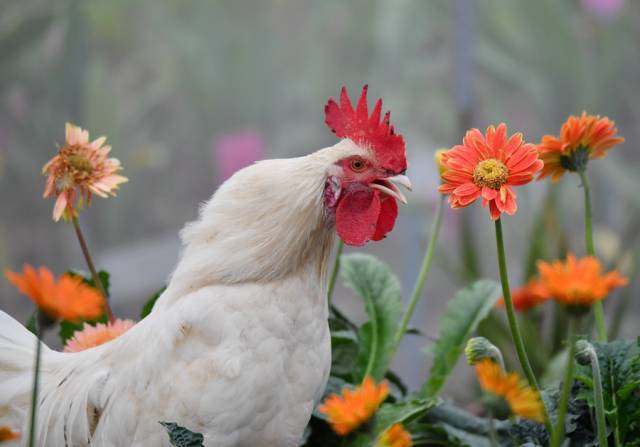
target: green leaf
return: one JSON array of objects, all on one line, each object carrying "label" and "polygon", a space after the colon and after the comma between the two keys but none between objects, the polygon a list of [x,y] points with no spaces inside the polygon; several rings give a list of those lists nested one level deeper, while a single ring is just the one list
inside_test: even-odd
[{"label": "green leaf", "polygon": [[73,337],[73,334],[77,331],[82,330],[84,324],[83,322],[79,323],[75,323],[64,320],[61,320],[59,327],[59,336],[61,341],[64,346],[68,340]]},{"label": "green leaf", "polygon": [[[640,395],[637,391],[640,387],[640,350],[634,340],[617,340],[606,344],[593,342],[597,354],[601,373],[605,411],[606,416],[609,423],[619,435],[623,445],[631,445],[631,442],[640,439]],[[579,397],[593,407],[593,389],[591,371],[589,366],[578,366],[576,378],[586,388],[580,392]]]},{"label": "green leaf", "polygon": [[428,398],[426,399],[415,399],[397,403],[386,403],[382,405],[376,413],[374,429],[375,434],[379,435],[396,423],[401,423],[405,425],[423,416],[427,411],[440,403],[440,400],[436,398]]},{"label": "green leaf", "polygon": [[141,314],[140,318],[141,320],[147,316],[152,310],[154,305],[157,300],[162,294],[166,290],[166,286],[164,286],[161,288],[150,297],[148,299],[141,310]]},{"label": "green leaf", "polygon": [[32,333],[37,336],[37,320],[38,312],[37,310],[32,313],[32,314],[25,325],[26,328]]},{"label": "green leaf", "polygon": [[393,338],[398,328],[403,309],[400,284],[396,275],[392,273],[388,266],[373,256],[362,254],[350,254],[343,256],[341,272],[346,285],[355,291],[363,299],[369,320],[359,329],[360,347],[360,353],[358,357],[358,381],[362,380],[367,373],[378,381],[384,377],[391,361],[394,347]]},{"label": "green leaf", "polygon": [[[79,276],[82,277],[84,283],[92,287],[96,288],[96,285],[93,279],[91,274],[77,270],[69,270],[65,273],[75,276]],[[107,271],[101,270],[96,273],[108,297],[110,296],[110,275]]]},{"label": "green leaf", "polygon": [[434,359],[429,378],[420,391],[420,395],[426,397],[435,396],[445,384],[454,368],[467,340],[476,330],[481,321],[485,319],[501,295],[500,286],[495,280],[479,280],[468,287],[458,292],[450,302],[446,312],[441,320],[440,334],[432,350]]},{"label": "green leaf", "polygon": [[356,366],[359,350],[358,337],[354,332],[346,330],[336,331],[331,333],[332,359],[331,374],[340,377],[350,378]]},{"label": "green leaf", "polygon": [[204,447],[203,441],[204,439],[203,435],[199,433],[195,433],[174,423],[163,422],[159,422],[167,431],[172,445],[178,447]]}]

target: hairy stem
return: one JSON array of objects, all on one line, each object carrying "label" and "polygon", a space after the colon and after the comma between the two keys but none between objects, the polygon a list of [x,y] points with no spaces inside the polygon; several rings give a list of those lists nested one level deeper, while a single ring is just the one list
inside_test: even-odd
[{"label": "hairy stem", "polygon": [[570,316],[568,324],[568,338],[569,348],[567,363],[565,370],[565,375],[561,392],[557,413],[557,419],[555,428],[553,432],[551,447],[560,447],[564,438],[565,430],[565,419],[568,407],[571,388],[573,381],[574,370],[575,342],[575,335],[577,323],[575,316]]},{"label": "hairy stem", "polygon": [[29,429],[29,436],[28,447],[35,447],[36,420],[36,416],[38,405],[38,391],[40,367],[41,349],[41,342],[40,338],[41,330],[41,325],[39,321],[39,312],[38,310],[35,320],[36,349],[36,353],[34,369],[34,373],[32,393]]},{"label": "hairy stem", "polygon": [[330,278],[329,279],[327,297],[329,305],[331,304],[332,300],[333,293],[337,277],[340,267],[340,260],[344,247],[344,243],[340,238],[337,245],[337,250],[332,269]]},{"label": "hairy stem", "polygon": [[[539,393],[539,387],[534,373],[530,364],[515,313],[509,285],[501,219],[495,220],[496,241],[500,276],[508,321],[513,340],[519,361],[530,386]],[[552,434],[552,426],[545,406],[543,409],[545,425],[549,433]]]},{"label": "hairy stem", "polygon": [[[584,193],[585,225],[585,242],[587,255],[591,256],[595,256],[593,236],[592,210],[590,194],[590,188],[586,170],[581,170],[579,173]],[[599,342],[607,342],[607,334],[605,322],[603,305],[602,301],[597,301],[593,306],[597,333]]]},{"label": "hairy stem", "polygon": [[86,262],[92,276],[95,286],[104,298],[104,304],[107,315],[110,322],[114,322],[114,316],[110,306],[107,294],[99,277],[96,270],[86,242],[80,227],[79,222],[77,217],[73,217],[72,220],[74,228]]},{"label": "hairy stem", "polygon": [[593,347],[589,342],[587,352],[589,356],[592,372],[594,398],[596,414],[597,430],[599,445],[604,446],[608,445],[607,439],[605,414],[603,394],[602,382],[599,363],[597,355]]},{"label": "hairy stem", "polygon": [[404,336],[411,318],[420,299],[429,273],[437,244],[439,233],[441,226],[445,200],[445,196],[442,196],[438,203],[435,216],[430,231],[430,238],[414,288],[407,308],[394,337],[393,344],[395,350]]}]

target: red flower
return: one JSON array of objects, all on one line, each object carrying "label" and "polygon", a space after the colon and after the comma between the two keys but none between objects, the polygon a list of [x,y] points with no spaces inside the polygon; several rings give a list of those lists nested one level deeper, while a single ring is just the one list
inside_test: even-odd
[{"label": "red flower", "polygon": [[478,129],[472,129],[467,132],[461,145],[457,145],[443,154],[442,162],[447,169],[442,175],[443,183],[439,188],[440,192],[449,195],[449,202],[453,208],[465,207],[482,197],[482,206],[489,205],[490,215],[493,220],[500,218],[502,211],[512,216],[517,211],[516,196],[513,187],[529,183],[533,178],[534,174],[542,169],[543,165],[534,146],[524,142],[521,132],[507,138],[507,126],[502,122],[497,128],[489,126],[484,137]]},{"label": "red flower", "polygon": [[[525,285],[512,291],[512,299],[514,307],[517,311],[526,311],[544,302],[550,298],[550,294],[538,279],[532,279]],[[502,296],[497,303],[497,307],[505,308],[504,298]]]}]

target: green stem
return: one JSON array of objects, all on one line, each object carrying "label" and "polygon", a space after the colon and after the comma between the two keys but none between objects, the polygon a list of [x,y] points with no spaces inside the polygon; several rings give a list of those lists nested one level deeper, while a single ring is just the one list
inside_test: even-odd
[{"label": "green stem", "polygon": [[36,420],[36,416],[38,405],[38,390],[40,366],[41,350],[41,342],[40,338],[41,330],[41,325],[39,321],[39,310],[34,323],[35,328],[36,342],[36,352],[33,383],[31,405],[28,447],[35,447]]},{"label": "green stem", "polygon": [[568,337],[569,349],[567,363],[565,370],[565,374],[557,412],[557,419],[555,428],[553,432],[551,447],[560,447],[564,438],[565,430],[565,421],[573,379],[574,371],[575,339],[576,318],[570,315],[568,325]]},{"label": "green stem", "polygon": [[[496,219],[495,224],[497,251],[500,275],[507,316],[513,340],[518,358],[529,384],[535,391],[539,393],[539,387],[527,355],[521,333],[518,324],[514,308],[509,285],[501,219]],[[550,435],[552,432],[552,426],[545,406],[543,409],[545,425]]]},{"label": "green stem", "polygon": [[430,231],[430,238],[414,288],[407,308],[393,339],[393,345],[395,350],[403,338],[416,306],[421,297],[431,266],[434,255],[441,226],[445,200],[445,196],[442,196],[438,203],[435,216]]},{"label": "green stem", "polygon": [[495,423],[494,419],[493,414],[490,410],[488,415],[489,421],[489,435],[490,443],[491,447],[499,447],[499,444],[497,434],[495,427]]},{"label": "green stem", "polygon": [[[584,193],[585,221],[585,237],[586,251],[588,256],[595,256],[595,253],[593,237],[592,210],[590,194],[590,188],[586,170],[580,170],[579,175],[581,180]],[[593,305],[596,324],[597,335],[600,342],[607,342],[607,334],[605,322],[603,305],[602,301],[598,301]]]},{"label": "green stem", "polygon": [[107,294],[96,270],[87,245],[86,241],[84,237],[77,217],[73,217],[72,222],[86,262],[92,276],[95,286],[104,298],[105,309],[110,323],[115,321],[114,315],[110,306]]},{"label": "green stem", "polygon": [[601,376],[598,358],[593,346],[589,343],[587,352],[589,356],[592,370],[593,387],[596,415],[598,441],[600,446],[607,446],[608,444],[606,430],[606,425],[604,403]]},{"label": "green stem", "polygon": [[340,267],[340,261],[341,257],[344,247],[344,243],[340,238],[337,245],[337,251],[336,253],[332,270],[328,285],[327,297],[329,305],[331,304],[332,300],[333,293],[337,277]]}]

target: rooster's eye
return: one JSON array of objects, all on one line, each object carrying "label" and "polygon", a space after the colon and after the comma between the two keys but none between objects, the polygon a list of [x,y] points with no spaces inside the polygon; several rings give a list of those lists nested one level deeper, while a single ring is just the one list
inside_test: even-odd
[{"label": "rooster's eye", "polygon": [[351,169],[355,172],[360,172],[364,170],[365,168],[365,164],[363,160],[359,159],[352,159],[350,163],[350,165]]}]

